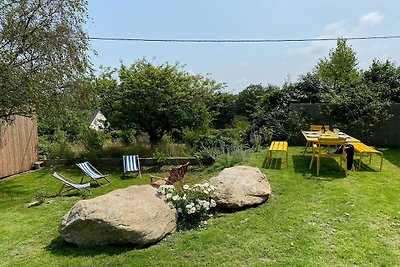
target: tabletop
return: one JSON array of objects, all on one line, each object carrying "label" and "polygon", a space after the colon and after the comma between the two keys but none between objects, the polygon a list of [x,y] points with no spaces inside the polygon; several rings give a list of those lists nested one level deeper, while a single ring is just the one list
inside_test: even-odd
[{"label": "tabletop", "polygon": [[319,137],[323,136],[325,137],[329,137],[346,138],[346,142],[359,142],[361,141],[343,132],[339,132],[336,136],[333,132],[329,132],[321,133],[317,131],[302,131],[303,136],[304,136],[308,143],[309,142],[313,142],[313,143],[317,142]]}]

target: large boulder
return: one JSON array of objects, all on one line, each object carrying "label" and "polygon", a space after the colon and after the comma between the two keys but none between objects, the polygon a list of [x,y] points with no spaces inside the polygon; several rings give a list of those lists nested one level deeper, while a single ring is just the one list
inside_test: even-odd
[{"label": "large boulder", "polygon": [[157,242],[167,235],[175,231],[177,218],[176,210],[161,198],[157,196],[157,190],[148,184],[141,186],[133,186],[123,189],[119,189],[98,197],[92,199],[78,201],[65,215],[62,220],[58,230],[62,237],[68,242],[74,243],[78,245],[89,246],[111,244],[126,244],[145,245]]},{"label": "large boulder", "polygon": [[236,167],[227,168],[221,171],[217,176],[210,179],[209,183],[217,188],[213,191],[212,196],[217,203],[217,205],[223,208],[234,209],[260,204],[266,201],[271,193],[271,187],[265,175],[257,168],[246,166],[234,166]]}]

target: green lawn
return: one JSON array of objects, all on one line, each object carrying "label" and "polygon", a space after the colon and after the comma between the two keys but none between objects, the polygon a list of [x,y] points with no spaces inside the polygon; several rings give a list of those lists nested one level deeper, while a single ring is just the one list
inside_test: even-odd
[{"label": "green lawn", "polygon": [[[220,213],[210,220],[207,228],[175,233],[156,244],[144,249],[114,246],[87,248],[82,248],[65,243],[59,236],[57,229],[60,219],[80,197],[53,197],[49,203],[27,209],[27,203],[32,200],[37,192],[44,188],[54,195],[61,184],[50,175],[54,169],[46,169],[9,178],[0,181],[0,266],[355,266],[400,266],[400,149],[383,150],[385,156],[383,171],[379,173],[379,157],[374,155],[372,164],[363,165],[362,171],[351,172],[346,178],[339,170],[337,163],[329,159],[323,162],[320,177],[316,176],[315,164],[312,171],[308,170],[310,155],[303,156],[301,147],[290,147],[288,168],[279,160],[274,160],[271,167],[265,166],[265,149],[252,155],[247,164],[260,168],[267,176],[274,192],[268,202],[259,206],[232,213]],[[150,173],[143,173],[142,178],[121,180],[121,170],[104,170],[111,174],[112,185],[92,188],[92,198],[115,189],[131,185],[148,183]],[[191,171],[187,176],[188,181],[195,182],[212,176],[216,173]],[[79,182],[80,174],[75,168],[69,169],[56,168],[63,174]]]}]

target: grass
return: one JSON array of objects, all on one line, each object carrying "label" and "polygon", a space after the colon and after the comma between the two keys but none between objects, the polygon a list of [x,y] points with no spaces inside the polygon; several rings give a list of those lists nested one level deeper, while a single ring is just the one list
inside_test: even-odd
[{"label": "grass", "polygon": [[[323,161],[320,176],[316,176],[315,166],[311,172],[308,168],[310,155],[303,156],[301,147],[291,147],[289,153],[289,166],[285,166],[280,159],[274,158],[270,167],[265,164],[265,149],[253,154],[248,159],[249,165],[259,167],[268,177],[273,193],[267,203],[233,213],[220,213],[210,220],[206,228],[176,233],[145,249],[138,249],[128,246],[114,246],[83,248],[65,243],[59,236],[57,229],[60,219],[80,197],[76,196],[51,198],[49,203],[27,208],[27,203],[32,200],[39,191],[44,189],[55,194],[61,184],[49,176],[54,169],[46,169],[1,180],[0,185],[0,266],[355,266],[398,266],[400,262],[400,149],[384,149],[385,157],[383,171],[379,172],[379,157],[373,156],[372,164],[363,164],[362,170],[350,173],[346,178],[339,170],[338,165],[334,160]],[[143,172],[142,178],[121,179],[121,170],[108,170],[113,184],[102,187],[93,188],[91,198],[118,188],[122,188],[135,184],[148,184],[150,173]],[[215,172],[192,172],[187,177],[190,182],[196,182],[214,176]],[[76,169],[55,169],[76,181],[80,180],[80,174]]]}]

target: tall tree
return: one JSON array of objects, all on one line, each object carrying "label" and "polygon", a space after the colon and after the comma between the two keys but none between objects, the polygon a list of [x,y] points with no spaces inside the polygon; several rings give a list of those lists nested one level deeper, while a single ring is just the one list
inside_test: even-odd
[{"label": "tall tree", "polygon": [[185,128],[192,129],[207,127],[212,119],[208,110],[214,93],[224,86],[200,75],[192,75],[182,69],[181,65],[177,64],[173,65],[165,64],[155,66],[143,59],[137,61],[129,67],[122,65],[118,71],[118,82],[110,72],[104,74],[97,82],[98,89],[99,87],[102,110],[105,115],[110,121],[112,127],[118,129],[134,128],[148,133],[153,144],[157,143],[165,133],[180,132]]},{"label": "tall tree", "polygon": [[343,129],[347,129],[366,141],[369,140],[375,128],[385,121],[391,116],[388,109],[390,104],[389,100],[382,97],[382,92],[385,91],[385,87],[381,85],[375,85],[362,79],[362,75],[357,68],[357,61],[356,54],[350,46],[347,46],[345,39],[338,39],[336,49],[330,51],[329,55],[329,59],[321,59],[317,66],[317,72],[322,81],[329,87],[329,92],[323,96],[322,101],[331,104],[321,111]]},{"label": "tall tree", "polygon": [[54,112],[57,108],[61,108],[72,103],[81,103],[87,100],[75,97],[84,95],[88,87],[82,85],[87,83],[79,83],[87,73],[89,62],[87,51],[89,47],[87,34],[82,27],[87,19],[87,0],[82,0],[3,0],[0,4],[0,119],[6,119],[13,115],[31,116],[35,113],[47,111],[54,116],[63,112]]},{"label": "tall tree", "polygon": [[322,81],[328,85],[332,87],[334,92],[340,91],[344,88],[347,88],[356,85],[360,80],[360,76],[358,68],[357,70],[358,63],[355,51],[351,47],[347,45],[346,39],[337,39],[337,47],[329,52],[329,58],[320,59],[316,69],[319,76]]}]

